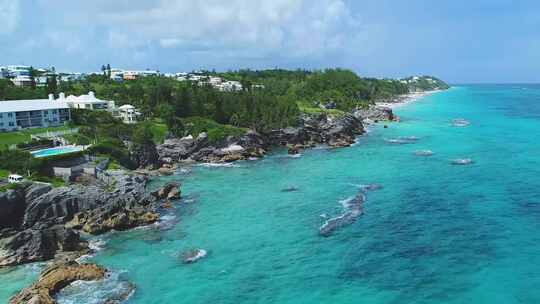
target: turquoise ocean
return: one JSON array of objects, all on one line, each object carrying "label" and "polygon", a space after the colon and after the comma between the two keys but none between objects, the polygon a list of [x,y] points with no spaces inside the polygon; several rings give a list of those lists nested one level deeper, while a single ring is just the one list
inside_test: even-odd
[{"label": "turquoise ocean", "polygon": [[[540,303],[540,283],[540,85],[466,85],[431,95],[395,110],[402,122],[374,126],[351,147],[338,149],[317,148],[301,152],[301,157],[292,157],[279,149],[262,160],[238,162],[228,167],[197,166],[182,168],[176,175],[155,179],[150,187],[157,187],[169,181],[182,182],[183,199],[166,215],[163,223],[126,232],[115,232],[92,240],[93,245],[103,248],[90,260],[112,269],[112,276],[101,283],[78,283],[62,292],[59,303],[100,303],[104,296],[124,289],[130,282],[137,286],[128,303],[461,303]],[[365,184],[379,184],[383,189],[368,192],[363,207],[364,214],[351,224],[326,237],[319,236],[318,229],[326,218],[343,213],[343,203],[358,193]],[[8,297],[33,280],[41,269],[39,264],[0,270],[0,302],[7,302]],[[192,248],[201,248],[209,251],[207,257],[193,264],[182,264],[181,253]],[[413,136],[418,138],[408,144],[393,144],[386,140]],[[457,158],[474,160],[470,165],[452,165],[450,161]],[[457,128],[452,123],[453,119],[465,119],[471,124]],[[428,157],[415,155],[417,150],[432,150],[434,155]],[[296,187],[296,192],[282,190]]]}]

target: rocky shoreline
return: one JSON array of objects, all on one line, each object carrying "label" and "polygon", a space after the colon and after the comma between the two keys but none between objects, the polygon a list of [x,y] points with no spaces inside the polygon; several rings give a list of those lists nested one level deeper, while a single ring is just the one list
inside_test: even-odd
[{"label": "rocky shoreline", "polygon": [[289,127],[264,133],[259,133],[251,130],[239,137],[230,137],[222,141],[210,143],[206,133],[201,133],[196,139],[190,136],[182,138],[169,138],[156,147],[159,172],[166,174],[170,168],[179,163],[184,162],[225,163],[254,158],[262,158],[272,147],[281,146],[286,147],[291,155],[298,153],[303,149],[313,147],[319,144],[325,144],[331,147],[345,147],[354,144],[356,137],[364,133],[366,124],[381,121],[394,121],[398,119],[389,107],[375,105],[367,109],[361,109],[336,117],[325,114],[315,115],[302,115],[297,127]]},{"label": "rocky shoreline", "polygon": [[[9,303],[54,303],[54,294],[75,280],[93,280],[102,278],[106,270],[97,265],[76,263],[75,259],[91,251],[87,242],[81,238],[81,232],[97,236],[112,230],[124,230],[157,222],[161,209],[170,207],[170,201],[180,197],[179,184],[169,184],[151,193],[146,190],[148,176],[124,172],[115,172],[109,184],[77,185],[55,188],[43,183],[28,183],[0,194],[0,267],[42,261],[53,260],[52,266],[45,269],[36,283],[14,296]],[[325,144],[331,147],[343,147],[352,145],[358,135],[365,133],[365,126],[374,122],[399,120],[389,107],[374,106],[336,117],[323,114],[315,116],[302,115],[298,127],[291,127],[262,134],[252,131],[238,137],[231,137],[216,143],[210,143],[204,132],[196,138],[171,138],[156,147],[159,174],[170,174],[177,163],[188,162],[223,163],[262,157],[274,146],[284,146],[292,154],[319,144]],[[48,283],[51,277],[61,278],[61,283]]]}]

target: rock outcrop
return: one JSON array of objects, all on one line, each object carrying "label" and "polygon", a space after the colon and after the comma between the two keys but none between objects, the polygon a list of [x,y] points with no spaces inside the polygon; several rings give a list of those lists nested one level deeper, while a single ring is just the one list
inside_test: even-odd
[{"label": "rock outcrop", "polygon": [[360,187],[360,191],[353,197],[349,199],[342,202],[343,209],[342,213],[338,215],[328,219],[320,226],[319,231],[319,235],[326,237],[330,236],[333,232],[345,226],[352,224],[359,217],[363,214],[363,205],[366,199],[367,192],[374,191],[382,189],[382,186],[377,184],[368,184]]},{"label": "rock outcrop", "polygon": [[9,304],[52,304],[56,303],[54,296],[61,290],[73,282],[78,280],[89,281],[99,280],[104,278],[106,274],[106,269],[100,266],[93,264],[81,264],[72,261],[70,262],[56,264],[44,270],[37,281],[29,287],[25,288],[16,295],[10,299]]},{"label": "rock outcrop", "polygon": [[157,199],[166,200],[172,200],[179,199],[181,195],[180,187],[179,183],[171,182],[166,184],[162,187],[152,193]]},{"label": "rock outcrop", "polygon": [[187,251],[182,254],[182,259],[183,263],[189,264],[194,263],[203,258],[207,256],[207,251],[203,249],[192,249]]},{"label": "rock outcrop", "polygon": [[65,228],[63,225],[56,225],[51,227],[27,229],[15,233],[0,240],[0,266],[8,266],[21,264],[31,262],[48,260],[54,258],[57,252],[79,252],[82,254],[88,251],[88,245],[85,241],[81,241],[78,233],[72,229]]},{"label": "rock outcrop", "polygon": [[380,106],[371,106],[368,108],[362,109],[358,109],[352,114],[363,121],[367,122],[388,121],[392,121],[397,117],[393,113],[392,109],[388,107]]},{"label": "rock outcrop", "polygon": [[166,139],[165,142],[157,147],[160,161],[166,164],[170,164],[185,160],[189,160],[201,162],[229,162],[246,159],[253,157],[262,157],[266,152],[266,147],[265,142],[262,136],[256,132],[252,131],[248,131],[244,135],[237,137],[230,137],[224,140],[212,143],[209,142],[205,133],[201,133],[195,140],[191,136],[179,139],[177,138]]},{"label": "rock outcrop", "polygon": [[[55,188],[43,183],[28,183],[0,195],[2,224],[0,232],[0,266],[4,266],[52,259],[57,254],[62,252],[83,253],[88,250],[86,242],[81,241],[77,230],[82,230],[88,233],[98,234],[113,230],[123,230],[156,222],[159,218],[157,211],[161,199],[146,191],[147,177],[128,174],[122,171],[109,173],[109,182],[106,186],[92,185],[87,186],[77,185]],[[166,199],[173,199],[180,195],[179,184],[163,191]]]},{"label": "rock outcrop", "polygon": [[139,168],[155,169],[159,167],[159,156],[155,145],[152,141],[152,143],[148,143],[144,145],[134,145],[130,151],[130,158],[137,166]]},{"label": "rock outcrop", "polygon": [[348,114],[337,117],[322,114],[317,116],[305,115],[301,116],[297,127],[289,127],[260,134],[254,131],[249,131],[240,136],[227,138],[218,142],[209,142],[207,136],[203,133],[195,139],[191,136],[180,139],[176,138],[166,139],[164,143],[157,147],[159,158],[162,163],[170,164],[185,160],[220,163],[262,157],[271,146],[286,146],[290,148],[291,153],[298,153],[301,149],[313,146],[317,144],[327,144],[332,147],[350,146],[354,142],[356,137],[364,132],[362,121],[354,115]]}]

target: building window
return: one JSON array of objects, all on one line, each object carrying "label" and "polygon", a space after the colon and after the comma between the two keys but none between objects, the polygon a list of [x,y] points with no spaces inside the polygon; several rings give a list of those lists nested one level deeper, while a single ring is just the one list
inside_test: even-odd
[{"label": "building window", "polygon": [[3,118],[3,113],[0,113],[0,118]]},{"label": "building window", "polygon": [[13,122],[9,122],[9,126],[14,126],[14,123]]},{"label": "building window", "polygon": [[13,117],[13,113],[8,113],[8,117]]}]

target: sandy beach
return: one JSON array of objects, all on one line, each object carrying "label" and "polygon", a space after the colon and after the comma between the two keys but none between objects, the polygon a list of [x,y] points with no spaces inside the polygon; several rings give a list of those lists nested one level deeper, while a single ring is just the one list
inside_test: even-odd
[{"label": "sandy beach", "polygon": [[416,101],[425,96],[440,92],[440,90],[432,90],[434,91],[430,91],[411,93],[403,95],[402,95],[395,99],[391,102],[377,102],[376,105],[378,106],[382,106],[387,107],[393,109],[407,105]]}]

